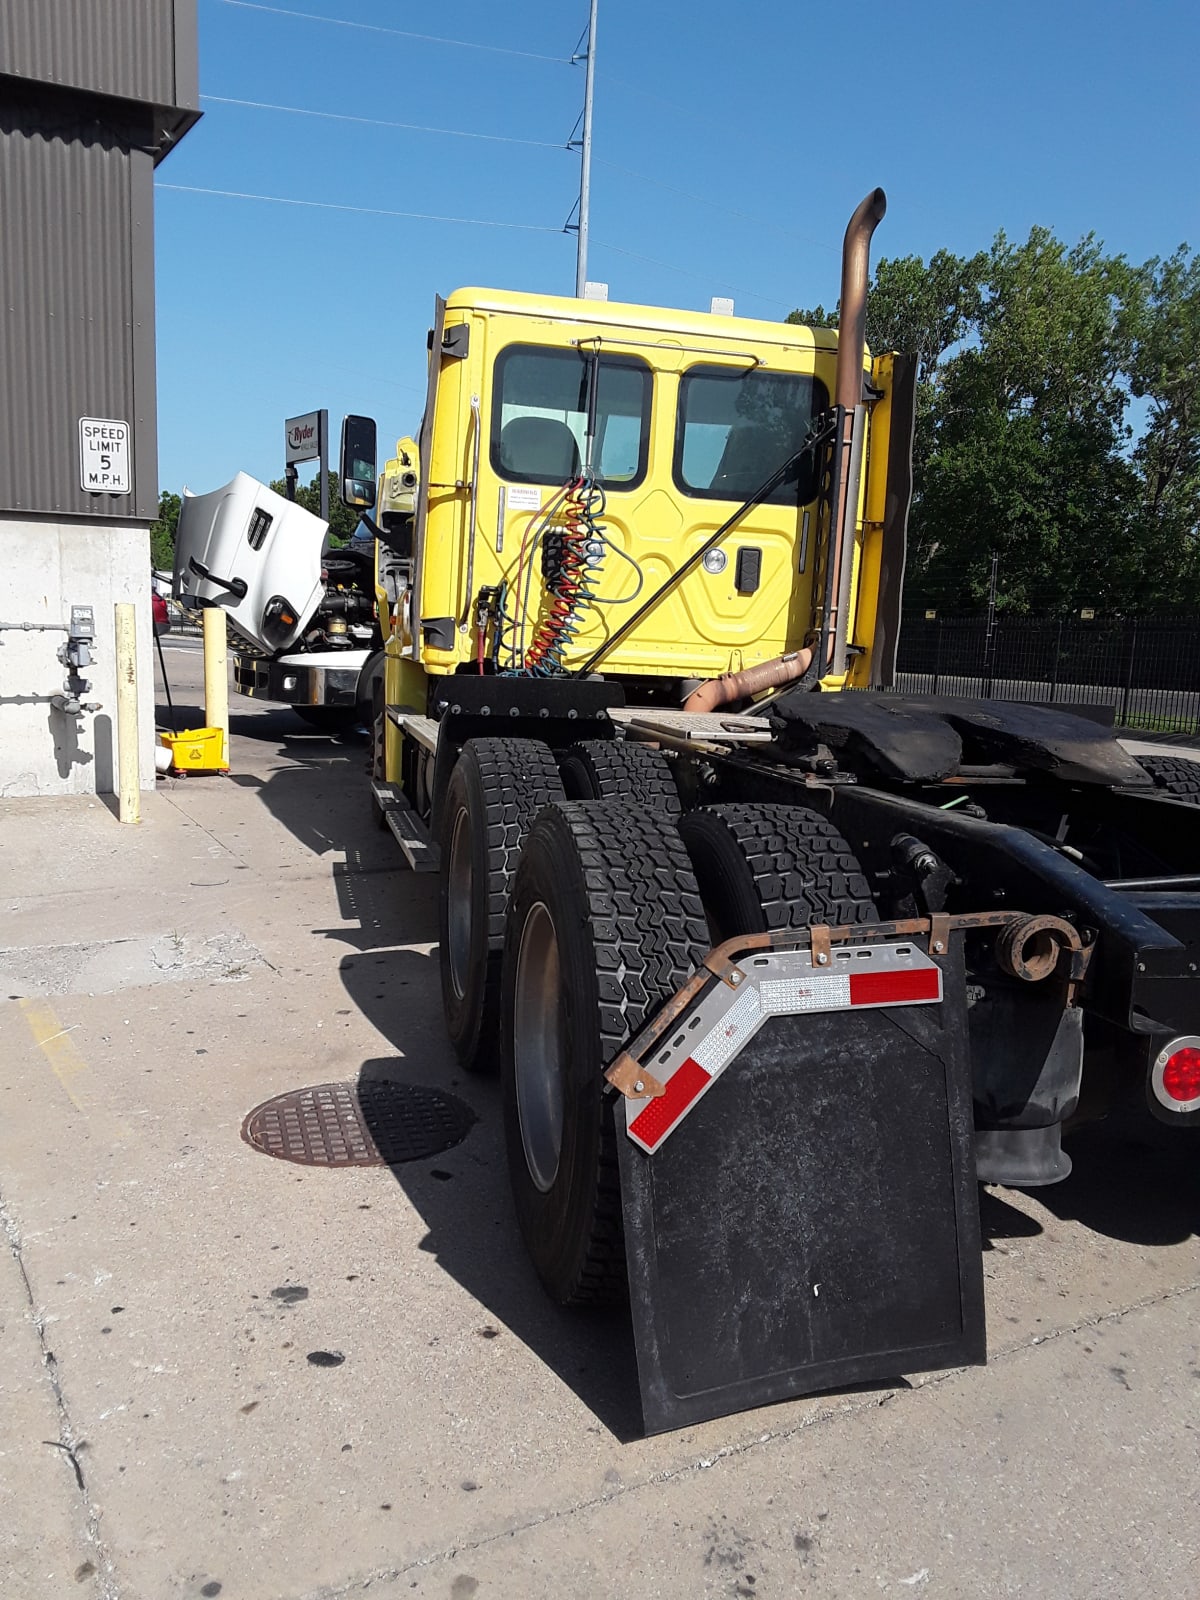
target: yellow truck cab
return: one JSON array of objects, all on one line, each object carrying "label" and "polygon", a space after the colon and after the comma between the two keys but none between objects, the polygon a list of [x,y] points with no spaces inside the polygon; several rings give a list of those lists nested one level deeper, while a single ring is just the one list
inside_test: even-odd
[{"label": "yellow truck cab", "polygon": [[[587,530],[592,546],[583,594],[569,609],[568,636],[555,642],[554,667],[572,673],[599,651],[640,604],[662,587],[803,442],[814,420],[828,410],[834,385],[837,333],[726,316],[468,288],[440,303],[431,342],[429,399],[420,441],[420,489],[414,522],[412,592],[392,654],[432,675],[536,670],[539,624],[546,620],[545,570],[555,534]],[[595,665],[606,675],[664,692],[663,678],[685,686],[800,651],[821,619],[820,462],[812,451],[793,481],[777,485]],[[872,471],[852,545],[848,661],[829,686],[871,682],[894,362],[886,357],[863,368],[871,402]],[[412,704],[414,678],[392,679],[389,702]],[[393,460],[381,475],[381,496],[399,464]],[[567,489],[582,476],[587,497]],[[481,622],[480,593],[493,607]]]}]

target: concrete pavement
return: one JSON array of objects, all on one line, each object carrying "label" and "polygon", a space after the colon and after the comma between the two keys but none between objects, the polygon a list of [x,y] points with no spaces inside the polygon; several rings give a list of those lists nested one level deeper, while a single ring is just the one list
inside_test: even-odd
[{"label": "concrete pavement", "polygon": [[[10,1247],[0,1281],[0,1593],[7,1600],[329,1599],[362,1592],[447,1597],[906,1595],[1200,1596],[1195,1519],[1188,1513],[1200,1424],[1200,1181],[1191,1152],[1149,1121],[1095,1124],[1074,1136],[1075,1175],[1037,1198],[999,1189],[984,1196],[990,1365],[876,1390],[790,1403],[644,1441],[626,1318],[568,1316],[545,1303],[521,1250],[509,1202],[496,1085],[460,1076],[441,1031],[433,883],[406,874],[367,812],[363,746],[311,734],[288,712],[234,701],[233,777],[171,780],[146,800],[143,826],[122,830],[102,802],[81,798],[7,803],[0,835],[0,882],[8,916],[0,998],[0,1208]],[[394,1169],[319,1171],[265,1158],[238,1136],[249,1109],[288,1088],[385,1074],[453,1091],[479,1118],[456,1149]],[[167,642],[177,699],[194,698],[200,658],[188,642]]]}]

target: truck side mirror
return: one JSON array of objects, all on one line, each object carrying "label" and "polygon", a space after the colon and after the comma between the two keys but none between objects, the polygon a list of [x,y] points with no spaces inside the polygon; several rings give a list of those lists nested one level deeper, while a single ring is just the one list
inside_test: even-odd
[{"label": "truck side mirror", "polygon": [[370,510],[376,504],[377,458],[376,427],[374,419],[357,415],[346,415],[342,422],[339,476],[341,483],[341,497],[344,504],[351,509]]}]

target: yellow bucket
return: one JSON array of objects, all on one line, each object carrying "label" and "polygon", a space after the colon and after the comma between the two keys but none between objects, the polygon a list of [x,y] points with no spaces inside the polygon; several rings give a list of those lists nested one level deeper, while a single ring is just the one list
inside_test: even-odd
[{"label": "yellow bucket", "polygon": [[171,750],[173,766],[177,771],[196,772],[228,772],[228,765],[223,759],[223,730],[219,728],[200,728],[173,733],[161,732],[159,736],[161,743]]}]

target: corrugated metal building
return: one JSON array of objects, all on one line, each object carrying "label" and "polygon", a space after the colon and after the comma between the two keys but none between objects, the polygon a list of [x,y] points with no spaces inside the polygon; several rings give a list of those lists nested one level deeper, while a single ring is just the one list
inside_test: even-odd
[{"label": "corrugated metal building", "polygon": [[[68,513],[154,519],[158,498],[155,409],[153,238],[153,167],[199,117],[195,0],[5,0],[0,12],[0,309],[4,322],[0,391],[0,511]],[[128,496],[86,494],[80,485],[78,425],[81,416],[126,419],[132,427],[132,491]]]},{"label": "corrugated metal building", "polygon": [[[0,7],[0,558],[4,564],[4,621],[57,621],[73,603],[90,603],[110,633],[113,597],[143,600],[148,615],[148,552],[138,561],[158,502],[154,326],[153,169],[199,117],[196,0],[4,0]],[[61,686],[50,634],[37,640],[0,632],[0,795],[111,788],[111,775],[84,719],[74,727],[47,725],[44,708],[34,718],[14,716],[16,696]],[[126,477],[115,478],[113,492],[83,488],[81,419],[111,419],[127,424]],[[144,781],[153,785],[153,707],[147,625]],[[23,569],[32,568],[37,582],[22,583]],[[98,634],[99,662],[105,663],[103,634]]]}]

